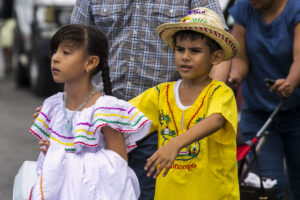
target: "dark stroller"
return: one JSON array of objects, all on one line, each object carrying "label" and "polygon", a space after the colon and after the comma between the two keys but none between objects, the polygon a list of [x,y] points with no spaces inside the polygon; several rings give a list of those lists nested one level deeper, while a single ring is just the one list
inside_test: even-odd
[{"label": "dark stroller", "polygon": [[[276,194],[277,192],[275,187],[269,188],[265,188],[263,183],[267,178],[262,177],[259,171],[259,164],[257,161],[257,155],[260,151],[266,139],[268,134],[267,129],[273,120],[275,116],[280,110],[284,103],[284,99],[281,98],[279,103],[275,109],[257,133],[256,136],[249,141],[247,141],[242,144],[237,146],[237,160],[239,164],[238,172],[239,176],[240,192],[240,200],[276,200]],[[259,178],[259,183],[260,187],[256,187],[250,186],[245,184],[245,180],[249,174],[254,163],[256,162],[257,169],[257,174]],[[252,154],[250,158],[249,154]]]}]

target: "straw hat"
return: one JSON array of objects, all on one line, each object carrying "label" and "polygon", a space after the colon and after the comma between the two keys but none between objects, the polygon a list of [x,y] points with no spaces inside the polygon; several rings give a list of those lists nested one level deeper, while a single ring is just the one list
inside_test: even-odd
[{"label": "straw hat", "polygon": [[174,34],[179,31],[186,30],[190,30],[194,31],[199,32],[209,37],[214,40],[220,45],[224,52],[224,60],[228,60],[232,58],[238,54],[239,50],[239,45],[237,41],[231,34],[224,30],[223,24],[221,19],[216,13],[209,9],[204,7],[200,7],[192,10],[178,23],[166,23],[161,25],[157,27],[156,31],[157,31],[161,39],[169,45],[173,49],[174,46],[173,41]]}]

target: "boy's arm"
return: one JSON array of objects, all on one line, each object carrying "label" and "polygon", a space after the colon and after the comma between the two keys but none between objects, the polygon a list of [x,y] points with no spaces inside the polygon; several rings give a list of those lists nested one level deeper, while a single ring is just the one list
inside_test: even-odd
[{"label": "boy's arm", "polygon": [[152,178],[156,178],[164,168],[166,168],[162,176],[166,176],[176,157],[179,151],[184,147],[194,142],[202,139],[206,137],[215,132],[223,126],[225,119],[220,113],[215,113],[202,120],[196,124],[191,128],[184,133],[176,137],[171,140],[166,144],[157,150],[147,161],[145,166],[145,170],[149,170],[147,174],[148,177],[152,175],[156,168],[157,170]]}]

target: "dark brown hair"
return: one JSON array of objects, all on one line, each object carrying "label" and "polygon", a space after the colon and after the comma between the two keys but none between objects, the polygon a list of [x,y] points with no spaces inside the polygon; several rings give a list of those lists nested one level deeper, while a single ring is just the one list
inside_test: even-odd
[{"label": "dark brown hair", "polygon": [[209,48],[210,49],[210,53],[212,53],[218,50],[220,50],[222,49],[218,43],[214,40],[207,36],[201,33],[195,31],[187,30],[182,30],[184,31],[179,31],[175,33],[173,43],[174,41],[174,46],[176,46],[176,38],[179,38],[180,40],[191,39],[189,40],[193,41],[200,38],[201,40],[205,39],[206,44]]},{"label": "dark brown hair", "polygon": [[100,61],[98,66],[92,71],[91,76],[92,77],[98,73],[98,72],[102,71],[102,75],[103,87],[104,93],[108,95],[112,95],[111,83],[109,74],[108,57],[109,53],[108,42],[106,37],[101,31],[94,27],[89,25],[69,24],[71,25],[66,25],[60,28],[55,34],[52,38],[50,42],[50,48],[51,58],[58,48],[59,44],[63,41],[67,40],[71,40],[76,45],[81,46],[85,44],[88,55],[94,55],[99,57]]}]

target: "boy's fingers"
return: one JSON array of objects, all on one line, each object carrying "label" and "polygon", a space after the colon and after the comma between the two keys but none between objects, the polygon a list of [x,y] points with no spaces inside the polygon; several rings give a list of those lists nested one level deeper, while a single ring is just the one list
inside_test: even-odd
[{"label": "boy's fingers", "polygon": [[163,177],[165,177],[170,169],[171,167],[171,166],[170,162],[168,162],[165,168],[165,170],[163,174]]},{"label": "boy's fingers", "polygon": [[44,147],[40,147],[40,151],[44,152],[42,153],[47,153],[47,151],[48,149]]},{"label": "boy's fingers", "polygon": [[33,115],[34,121],[36,119],[39,114],[41,110],[42,106],[40,106],[35,109],[35,113]]},{"label": "boy's fingers", "polygon": [[148,177],[150,177],[154,172],[157,168],[158,164],[159,166],[161,162],[162,161],[157,159],[152,165],[149,170],[147,174]]},{"label": "boy's fingers", "polygon": [[38,106],[40,107],[37,107],[35,111],[38,112],[40,112],[42,107],[43,106]]},{"label": "boy's fingers", "polygon": [[147,159],[147,162],[145,166],[144,165],[144,170],[148,170],[150,166],[151,166],[154,161],[155,160],[151,158],[154,156],[151,156],[151,157]]},{"label": "boy's fingers", "polygon": [[167,161],[164,161],[160,163],[159,167],[158,167],[156,172],[155,173],[153,177],[154,178],[156,179],[161,172],[165,167],[167,163]]}]

